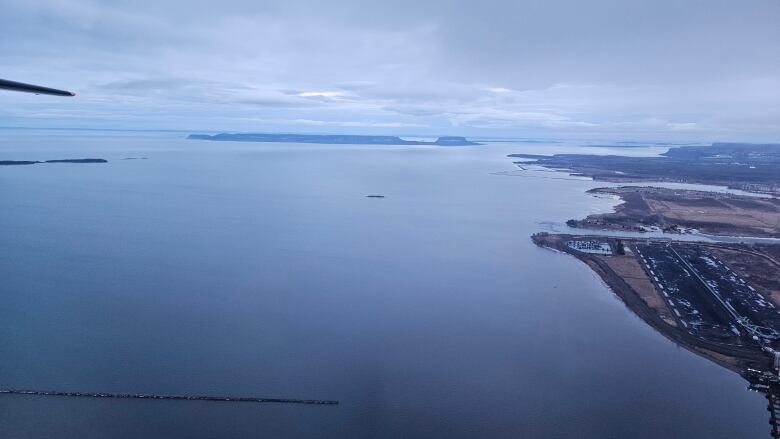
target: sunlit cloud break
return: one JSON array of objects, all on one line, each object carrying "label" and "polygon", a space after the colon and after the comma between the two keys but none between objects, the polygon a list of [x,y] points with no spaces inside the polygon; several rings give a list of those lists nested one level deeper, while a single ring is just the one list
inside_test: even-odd
[{"label": "sunlit cloud break", "polygon": [[305,97],[335,97],[342,96],[342,93],[337,91],[311,91],[309,92],[304,92],[298,93],[298,96]]}]

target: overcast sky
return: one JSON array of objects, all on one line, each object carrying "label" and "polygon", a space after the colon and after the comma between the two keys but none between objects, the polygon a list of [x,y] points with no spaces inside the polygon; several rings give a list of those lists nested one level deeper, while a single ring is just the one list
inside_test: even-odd
[{"label": "overcast sky", "polygon": [[0,95],[0,126],[143,128],[199,130],[354,133],[693,140],[749,140],[780,141],[780,0],[532,0],[473,1],[415,0],[241,1],[157,0],[153,1],[7,0],[0,11],[0,77],[77,91],[75,99],[6,92]]}]

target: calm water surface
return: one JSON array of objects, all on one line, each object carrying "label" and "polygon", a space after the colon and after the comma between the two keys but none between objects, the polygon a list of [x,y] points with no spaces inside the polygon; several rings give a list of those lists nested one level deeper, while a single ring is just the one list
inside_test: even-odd
[{"label": "calm water surface", "polygon": [[[145,438],[323,438],[472,438],[476,437],[609,438],[740,438],[769,436],[765,400],[734,374],[675,346],[637,319],[586,266],[572,258],[534,247],[528,237],[546,221],[559,222],[611,207],[615,201],[592,198],[583,192],[599,184],[586,181],[496,176],[515,169],[506,153],[545,151],[545,145],[505,143],[471,148],[344,146],[187,141],[179,134],[44,132],[4,130],[0,133],[0,159],[108,158],[106,165],[54,164],[0,168],[0,384],[4,387],[129,392],[229,394],[341,400],[337,407],[0,396],[0,429],[5,437]],[[577,152],[576,148],[554,145],[554,152]],[[385,199],[364,198],[368,194],[383,194]]]}]

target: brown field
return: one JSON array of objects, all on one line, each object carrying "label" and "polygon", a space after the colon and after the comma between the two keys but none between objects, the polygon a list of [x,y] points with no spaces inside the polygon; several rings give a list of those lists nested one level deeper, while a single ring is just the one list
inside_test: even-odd
[{"label": "brown field", "polygon": [[667,304],[662,298],[660,294],[634,256],[612,256],[610,257],[601,257],[608,266],[626,282],[649,307],[656,311],[663,320],[672,326],[678,326],[675,321]]},{"label": "brown field", "polygon": [[616,212],[606,214],[592,215],[584,220],[571,222],[575,226],[587,228],[604,228],[630,230],[639,230],[646,227],[655,226],[671,232],[687,229],[696,229],[703,233],[717,235],[780,237],[780,199],[751,197],[717,193],[641,187],[596,188],[592,193],[606,193],[620,196],[624,203],[616,207]]},{"label": "brown field", "polygon": [[732,228],[757,231],[754,234],[769,235],[777,235],[780,231],[780,210],[775,202],[760,199],[752,200],[685,196],[679,197],[657,197],[650,194],[644,197],[652,213],[663,218],[665,222],[698,225],[702,228],[720,231]]}]

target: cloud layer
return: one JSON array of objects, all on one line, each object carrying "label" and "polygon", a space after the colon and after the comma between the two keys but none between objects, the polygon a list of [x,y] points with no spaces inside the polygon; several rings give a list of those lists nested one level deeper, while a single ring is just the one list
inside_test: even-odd
[{"label": "cloud layer", "polygon": [[366,0],[296,1],[137,1],[35,0],[5,4],[0,19],[0,77],[75,90],[80,96],[70,99],[7,93],[0,94],[0,123],[5,126],[147,128],[256,131],[424,133],[496,136],[719,140],[780,140],[780,2],[773,0],[728,1],[722,0],[592,0],[548,0],[457,2],[440,0],[379,2]]}]

